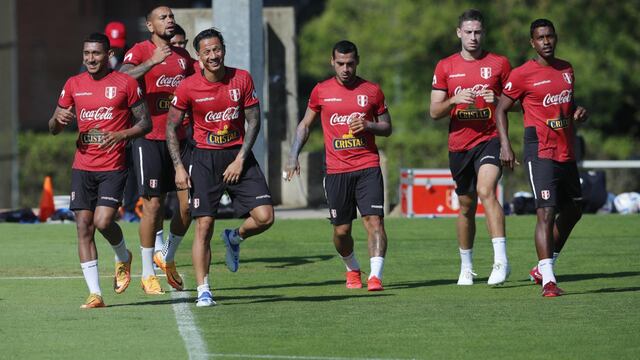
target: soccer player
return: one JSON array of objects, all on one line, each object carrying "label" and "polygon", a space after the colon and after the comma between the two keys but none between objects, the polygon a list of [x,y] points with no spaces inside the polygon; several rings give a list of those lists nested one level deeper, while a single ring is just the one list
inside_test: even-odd
[{"label": "soccer player", "polygon": [[183,49],[187,47],[188,42],[185,31],[180,25],[176,24],[175,23],[174,35],[170,40],[170,42],[171,46],[183,48]]},{"label": "soccer player", "polygon": [[[99,283],[98,256],[94,237],[96,228],[111,245],[115,253],[116,265],[114,281],[114,291],[119,294],[125,291],[130,282],[131,252],[127,249],[121,228],[113,219],[121,202],[127,174],[125,162],[125,145],[127,140],[147,134],[151,129],[151,122],[145,102],[140,98],[141,92],[136,81],[128,75],[112,71],[109,66],[109,57],[112,53],[108,39],[104,34],[93,33],[83,41],[83,61],[87,71],[68,79],[64,86],[54,113],[48,124],[51,134],[56,135],[74,120],[78,118],[78,132],[77,148],[72,168],[72,187],[70,208],[75,212],[77,225],[79,259],[90,294],[81,308],[105,307]],[[136,125],[130,126],[131,113],[136,118]]]},{"label": "soccer player", "polygon": [[[193,45],[204,68],[183,81],[175,92],[167,123],[167,140],[176,175],[174,180],[178,189],[191,188],[191,214],[196,220],[196,229],[192,252],[192,256],[198,290],[197,307],[215,305],[208,281],[209,266],[211,257],[210,242],[214,228],[215,218],[222,194],[226,190],[232,198],[237,215],[249,215],[240,227],[235,229],[226,229],[220,234],[227,250],[225,257],[227,268],[234,273],[238,270],[239,262],[240,243],[249,237],[262,233],[274,223],[274,213],[270,193],[263,174],[251,150],[260,129],[260,109],[252,78],[247,71],[224,66],[225,46],[222,34],[215,29],[208,29],[198,33]],[[196,146],[193,152],[190,172],[186,170],[180,158],[177,130],[186,112],[191,112]]]},{"label": "soccer player", "polygon": [[387,237],[384,226],[384,205],[383,182],[375,136],[390,136],[392,132],[391,118],[385,102],[384,94],[378,85],[358,77],[356,71],[359,61],[357,46],[350,41],[342,40],[335,44],[332,51],[331,63],[336,75],[316,85],[311,93],[306,112],[298,126],[285,169],[286,180],[290,181],[293,175],[300,173],[298,156],[309,135],[310,127],[320,114],[326,154],[326,176],[324,180],[325,191],[330,211],[330,220],[333,225],[333,242],[346,267],[346,288],[362,288],[361,269],[353,250],[352,223],[356,216],[356,206],[360,211],[367,234],[371,269],[367,284],[368,291],[381,291],[383,266],[387,248]]},{"label": "soccer player", "polygon": [[[172,96],[180,81],[194,72],[194,61],[184,49],[171,46],[169,41],[174,35],[176,26],[173,13],[169,7],[161,6],[155,8],[147,14],[147,27],[151,35],[151,39],[136,44],[127,52],[121,70],[139,80],[143,86],[153,125],[153,131],[143,138],[137,139],[134,145],[134,162],[139,189],[143,200],[143,215],[139,227],[142,257],[142,286],[147,294],[162,294],[163,292],[153,268],[153,261],[166,273],[168,283],[176,290],[182,290],[184,285],[181,276],[177,273],[174,257],[176,251],[191,222],[188,205],[188,195],[186,189],[178,189],[177,194],[180,210],[175,213],[172,219],[167,244],[163,244],[163,233],[164,205],[166,193],[175,190],[174,172],[166,145],[166,119]],[[183,158],[186,163],[190,157],[190,148],[185,140],[185,130],[182,126],[178,132],[178,139],[182,141]]]},{"label": "soccer player", "polygon": [[507,80],[496,111],[496,118],[501,144],[501,161],[506,167],[513,168],[516,160],[508,137],[508,121],[506,112],[517,99],[521,101],[524,114],[524,159],[526,168],[536,205],[537,221],[535,231],[535,243],[539,261],[537,266],[532,269],[531,274],[537,282],[543,284],[542,296],[553,297],[562,295],[563,291],[558,287],[553,268],[555,261],[574,227],[581,217],[581,187],[574,152],[575,122],[584,122],[588,116],[587,111],[582,107],[576,105],[573,95],[575,78],[571,63],[555,57],[557,37],[553,23],[546,19],[536,19],[530,26],[530,43],[537,53],[535,58],[514,69]]},{"label": "soccer player", "polygon": [[457,233],[461,265],[458,285],[472,285],[475,274],[473,270],[472,256],[476,227],[475,216],[479,197],[485,209],[487,228],[492,240],[494,255],[493,269],[488,280],[488,285],[496,285],[504,283],[509,275],[510,268],[506,252],[506,239],[504,215],[502,207],[497,199],[495,190],[502,173],[500,159],[500,145],[495,124],[494,114],[496,95],[500,93],[510,70],[510,65],[506,57],[483,50],[481,45],[485,34],[483,14],[475,9],[469,9],[461,14],[456,32],[461,42],[461,51],[439,61],[436,67],[433,79],[430,106],[430,116],[435,120],[450,116],[448,145],[449,149],[449,166],[456,185],[455,191],[459,199],[460,210],[457,220]]}]

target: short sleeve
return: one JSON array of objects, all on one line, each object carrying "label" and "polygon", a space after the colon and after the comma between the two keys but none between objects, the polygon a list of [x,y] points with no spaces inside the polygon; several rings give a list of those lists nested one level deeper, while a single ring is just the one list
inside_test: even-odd
[{"label": "short sleeve", "polygon": [[135,66],[139,65],[140,64],[144,61],[142,58],[140,49],[138,45],[134,45],[125,55],[123,60],[123,64],[131,64]]},{"label": "short sleeve", "polygon": [[244,87],[243,91],[244,91],[243,97],[244,101],[243,105],[245,109],[246,108],[253,106],[259,103],[259,102],[252,78],[247,72],[247,78],[244,83]]},{"label": "short sleeve", "polygon": [[376,100],[372,107],[376,115],[380,115],[385,113],[386,111],[387,113],[387,107],[385,97],[380,87],[377,87],[376,98]]},{"label": "short sleeve", "polygon": [[507,79],[505,84],[503,86],[503,94],[514,100],[520,99],[523,95],[525,90],[524,87],[524,83],[522,77],[521,72],[516,69],[510,73]]},{"label": "short sleeve", "polygon": [[319,89],[319,84],[318,83],[313,89],[310,95],[309,101],[308,103],[308,107],[315,112],[318,113],[321,111],[321,108],[319,96],[319,92],[318,87]]},{"label": "short sleeve", "polygon": [[74,105],[75,104],[73,96],[73,81],[72,79],[68,79],[63,88],[63,89],[60,94],[58,102],[58,106],[62,108],[67,108]]},{"label": "short sleeve", "polygon": [[128,106],[131,107],[142,99],[142,91],[140,87],[138,82],[130,76],[126,75],[127,77],[127,92]]},{"label": "short sleeve", "polygon": [[432,89],[446,91],[448,91],[447,76],[444,63],[441,59],[438,63],[434,72],[432,83]]},{"label": "short sleeve", "polygon": [[188,82],[182,81],[178,86],[174,93],[174,95],[171,101],[172,106],[182,111],[187,111],[190,107],[188,96]]}]

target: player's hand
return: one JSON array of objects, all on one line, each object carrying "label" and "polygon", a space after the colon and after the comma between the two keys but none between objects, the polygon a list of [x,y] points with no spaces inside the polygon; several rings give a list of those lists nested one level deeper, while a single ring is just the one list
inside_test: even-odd
[{"label": "player's hand", "polygon": [[353,134],[356,134],[361,132],[367,130],[368,121],[364,119],[364,116],[361,116],[354,119],[353,118],[349,124],[350,129]]},{"label": "player's hand", "polygon": [[496,100],[495,93],[490,89],[487,89],[483,90],[477,95],[483,97],[485,102],[488,103],[494,103]]},{"label": "player's hand", "polygon": [[171,55],[172,51],[168,45],[164,45],[162,46],[156,47],[152,55],[151,60],[154,64],[158,64],[164,61],[167,57]]},{"label": "player's hand", "polygon": [[242,172],[244,160],[241,158],[236,158],[232,163],[228,165],[223,174],[223,181],[228,184],[235,184],[239,182],[240,176]]},{"label": "player's hand", "polygon": [[587,120],[589,115],[586,109],[581,106],[578,106],[575,111],[573,115],[573,119],[577,122],[581,123],[586,121]]},{"label": "player's hand", "polygon": [[107,132],[109,131],[105,132],[103,137],[103,141],[99,146],[100,149],[108,149],[107,153],[111,152],[111,151],[115,145],[121,141],[126,140],[126,135],[122,132],[118,131],[114,132]]},{"label": "player's hand", "polygon": [[457,94],[451,98],[451,102],[454,104],[473,104],[475,101],[475,93],[470,89],[466,89],[462,90]]},{"label": "player's hand", "polygon": [[507,146],[501,146],[500,153],[500,160],[503,166],[507,167],[512,170],[514,170],[513,169],[515,165],[519,165],[519,163],[515,158],[513,151],[510,145],[510,144]]},{"label": "player's hand", "polygon": [[60,108],[58,112],[57,110],[55,121],[59,124],[63,126],[67,125],[76,118],[75,114],[72,110],[72,106],[71,106],[67,108]]},{"label": "player's hand", "polygon": [[285,165],[285,169],[283,172],[283,179],[290,182],[294,174],[300,175],[300,167],[299,162],[297,158],[293,159],[289,159],[286,166]]},{"label": "player's hand", "polygon": [[177,191],[186,190],[190,188],[191,188],[191,182],[190,177],[184,168],[185,167],[178,167],[180,168],[176,169],[175,176],[175,181]]}]

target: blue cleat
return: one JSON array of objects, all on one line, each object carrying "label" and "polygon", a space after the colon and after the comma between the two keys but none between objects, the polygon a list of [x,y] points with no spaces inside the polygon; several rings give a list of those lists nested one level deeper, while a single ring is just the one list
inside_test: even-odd
[{"label": "blue cleat", "polygon": [[232,272],[237,272],[239,265],[240,244],[233,244],[230,239],[230,238],[235,230],[229,229],[225,229],[221,234],[221,238],[226,248],[225,260],[227,268]]}]

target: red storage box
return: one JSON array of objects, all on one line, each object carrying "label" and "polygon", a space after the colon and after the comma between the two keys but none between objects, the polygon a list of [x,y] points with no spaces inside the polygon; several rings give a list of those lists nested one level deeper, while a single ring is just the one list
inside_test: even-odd
[{"label": "red storage box", "polygon": [[[459,205],[457,196],[455,192],[455,183],[449,169],[401,169],[400,187],[401,201],[401,208],[403,216],[410,217],[448,217],[457,216],[459,209]],[[497,188],[497,194],[499,202],[503,204],[503,187],[500,181]],[[478,215],[484,215],[484,208],[479,201],[476,213]]]}]

